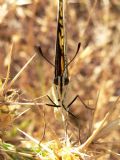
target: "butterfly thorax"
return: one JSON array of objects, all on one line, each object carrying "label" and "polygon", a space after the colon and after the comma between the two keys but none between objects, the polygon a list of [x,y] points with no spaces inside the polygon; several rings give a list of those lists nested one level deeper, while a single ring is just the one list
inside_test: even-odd
[{"label": "butterfly thorax", "polygon": [[[67,83],[66,85],[60,84],[59,85],[53,84],[52,89],[52,95],[55,95],[53,97],[54,101],[56,104],[61,106],[62,108],[62,105],[67,105],[65,104],[66,100],[66,96],[67,97],[69,96],[66,94],[68,94],[67,90],[69,85]],[[62,82],[60,81],[59,81],[60,83]]]}]

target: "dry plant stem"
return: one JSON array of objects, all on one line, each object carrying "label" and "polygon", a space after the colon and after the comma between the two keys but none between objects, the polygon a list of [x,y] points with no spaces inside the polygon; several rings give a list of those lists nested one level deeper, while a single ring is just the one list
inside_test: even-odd
[{"label": "dry plant stem", "polygon": [[[45,110],[45,106],[44,108],[42,107],[43,112],[43,116],[44,124],[42,138],[41,136],[40,143],[41,143],[45,136],[46,125],[46,121]],[[37,108],[38,106],[39,116],[40,114],[40,109],[38,105]]]},{"label": "dry plant stem", "polygon": [[15,120],[22,116],[23,114],[30,110],[30,108],[27,109],[23,112],[21,113],[16,117],[13,119]]},{"label": "dry plant stem", "polygon": [[29,60],[22,68],[13,79],[8,85],[5,89],[7,90],[12,87],[12,86],[16,80],[17,80],[20,75],[28,65],[33,59],[36,55],[35,53]]},{"label": "dry plant stem", "polygon": [[30,154],[16,151],[9,150],[9,151],[4,149],[0,149],[2,151],[9,153],[16,153],[24,157],[31,158],[33,158],[37,156],[34,154]]},{"label": "dry plant stem", "polygon": [[85,39],[83,38],[86,36],[84,36],[87,31],[89,25],[92,15],[94,12],[97,2],[97,0],[95,0],[92,8],[89,13],[88,20],[87,20],[85,29],[83,33],[82,34],[82,42],[83,44]]},{"label": "dry plant stem", "polygon": [[33,49],[33,48],[35,45],[35,40],[36,36],[35,38],[33,27],[34,29],[34,21],[36,17],[34,16],[36,16],[36,12],[38,0],[34,0],[33,2],[32,0],[32,5],[29,6],[29,9],[33,11],[31,13],[30,20],[28,22],[28,27],[27,25],[28,31],[27,39],[28,47],[28,53],[30,53]]},{"label": "dry plant stem", "polygon": [[93,117],[91,122],[91,126],[89,127],[91,127],[91,131],[90,132],[92,133],[94,128],[93,125],[95,124],[95,120],[97,108],[99,101],[100,92],[99,90],[97,97],[97,99],[95,105],[95,110],[93,110]]},{"label": "dry plant stem", "polygon": [[96,136],[101,130],[104,124],[108,117],[108,113],[101,122],[100,126],[97,128],[87,140],[87,141],[78,148],[81,150],[83,150],[87,148],[92,142],[94,140]]},{"label": "dry plant stem", "polygon": [[116,158],[119,160],[120,158],[120,154],[113,151],[109,149],[106,149],[108,148],[102,145],[103,146],[99,145],[95,146],[99,149],[105,150],[106,152],[111,154]]},{"label": "dry plant stem", "polygon": [[42,99],[47,96],[45,95],[41,96],[40,96],[31,100],[27,99],[23,98],[25,99],[22,99],[23,101],[28,102],[34,102],[34,103],[38,100]]},{"label": "dry plant stem", "polygon": [[44,103],[38,103],[32,102],[34,103],[30,102],[32,103],[27,102],[29,103],[24,102],[26,103],[22,102],[0,102],[0,105],[20,105],[31,106],[40,105],[38,106],[45,105]]},{"label": "dry plant stem", "polygon": [[105,126],[104,127],[101,132],[97,135],[96,139],[98,139],[102,137],[105,137],[108,133],[112,131],[120,128],[120,118],[117,119],[109,123]]},{"label": "dry plant stem", "polygon": [[[103,99],[105,95],[105,84],[106,86],[105,82],[103,82],[101,87],[99,91],[96,103],[96,109],[94,113],[93,121],[93,125],[94,125],[97,119],[97,115],[98,116],[102,106],[104,105],[104,103]],[[93,127],[92,126],[92,128],[93,128]]]},{"label": "dry plant stem", "polygon": [[47,124],[47,128],[49,128],[51,132],[52,134],[53,132],[54,140],[56,140],[57,144],[61,144],[61,142],[58,136],[57,135],[56,130],[52,128],[50,123],[48,121]]},{"label": "dry plant stem", "polygon": [[116,100],[115,104],[107,114],[106,114],[104,118],[101,122],[99,127],[94,131],[93,131],[92,135],[88,138],[86,142],[79,147],[80,150],[83,150],[87,148],[93,141],[101,130],[102,130],[103,126],[105,123],[109,118],[113,111],[116,106],[116,104],[119,100],[120,97],[118,97],[117,102]]},{"label": "dry plant stem", "polygon": [[12,42],[9,55],[8,60],[9,58],[9,64],[8,65],[6,78],[4,83],[2,87],[2,91],[3,93],[4,89],[6,86],[8,82],[10,74],[11,60],[13,50],[13,46],[14,44]]},{"label": "dry plant stem", "polygon": [[105,147],[104,149],[108,152],[111,153],[114,157],[118,158],[118,160],[120,159],[120,154],[108,149],[108,151]]}]

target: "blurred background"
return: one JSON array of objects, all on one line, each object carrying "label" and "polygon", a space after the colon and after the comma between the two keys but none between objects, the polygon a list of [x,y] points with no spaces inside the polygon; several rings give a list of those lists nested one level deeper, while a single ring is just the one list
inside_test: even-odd
[{"label": "blurred background", "polygon": [[[102,119],[107,111],[108,111],[111,105],[110,101],[115,97],[120,95],[120,22],[120,0],[72,0],[68,1],[67,20],[67,55],[69,60],[73,57],[76,51],[78,42],[81,42],[81,46],[80,51],[76,58],[69,67],[69,72],[71,80],[72,90],[73,95],[79,94],[83,100],[92,100],[91,107],[95,107],[95,105],[98,95],[97,93],[101,90],[102,93],[100,99],[98,114],[96,118],[98,120]],[[10,81],[15,76],[35,52],[34,47],[38,44],[40,45],[45,56],[54,64],[56,35],[57,17],[57,0],[52,1],[50,0],[26,0],[22,1],[16,0],[0,0],[0,78],[4,81],[6,76],[8,61],[8,56],[11,44],[14,43],[10,75]],[[21,97],[30,100],[47,94],[53,82],[54,74],[54,68],[49,64],[41,56],[36,54],[36,56],[14,84],[14,88],[20,89],[22,94]],[[10,133],[8,133],[9,136],[13,135],[18,136],[15,130],[16,127],[20,127],[23,130],[32,135],[40,140],[42,138],[44,130],[45,122],[46,120],[46,134],[45,139],[50,140],[60,135],[63,130],[62,125],[54,119],[53,109],[47,106],[33,106],[30,110],[21,116],[15,121]],[[91,113],[89,113],[80,102],[76,102],[73,108],[76,115],[80,114],[81,129],[84,125]],[[26,106],[20,106],[18,110],[18,114],[26,110]],[[118,109],[111,118],[113,118],[119,114]],[[113,135],[114,139],[119,137],[118,132]]]}]

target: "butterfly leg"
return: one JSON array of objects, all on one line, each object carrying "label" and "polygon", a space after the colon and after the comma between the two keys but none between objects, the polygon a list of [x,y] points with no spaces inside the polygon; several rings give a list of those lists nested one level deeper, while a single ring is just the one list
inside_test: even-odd
[{"label": "butterfly leg", "polygon": [[73,117],[77,119],[79,118],[77,117],[70,111],[69,110],[70,107],[66,106],[68,107],[66,108],[63,103],[62,104],[62,105],[66,112],[67,112]]},{"label": "butterfly leg", "polygon": [[61,107],[61,106],[55,104],[53,100],[47,95],[48,98],[52,104],[50,104],[46,103],[46,105],[53,107],[58,107],[56,108]]},{"label": "butterfly leg", "polygon": [[69,104],[67,107],[68,108],[70,108],[73,103],[74,103],[77,98],[79,98],[79,99],[84,106],[86,108],[90,110],[94,110],[94,108],[92,108],[87,105],[86,104],[81,98],[78,94]]}]

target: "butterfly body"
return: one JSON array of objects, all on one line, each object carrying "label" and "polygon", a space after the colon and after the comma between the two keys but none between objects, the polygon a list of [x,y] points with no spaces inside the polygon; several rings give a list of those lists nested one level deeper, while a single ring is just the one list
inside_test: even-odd
[{"label": "butterfly body", "polygon": [[[53,85],[49,93],[51,93],[46,97],[49,99],[50,103],[46,103],[46,105],[53,107],[56,114],[56,110],[65,118],[68,113],[72,114],[69,110],[71,104],[76,100],[77,96],[73,97],[70,95],[71,91],[69,83],[69,78],[68,67],[69,65],[73,60],[76,56],[79,51],[80,45],[80,43],[78,43],[78,46],[77,51],[73,58],[68,63],[67,58],[67,43],[66,24],[66,18],[67,0],[58,0],[58,10],[57,27],[56,46],[55,60],[55,64],[51,63],[44,55],[42,52],[41,47],[39,46],[36,47],[38,53],[40,53],[45,60],[55,68],[55,72],[54,76]],[[63,114],[63,112],[68,112],[65,114]],[[62,113],[61,111],[62,109]]]}]

